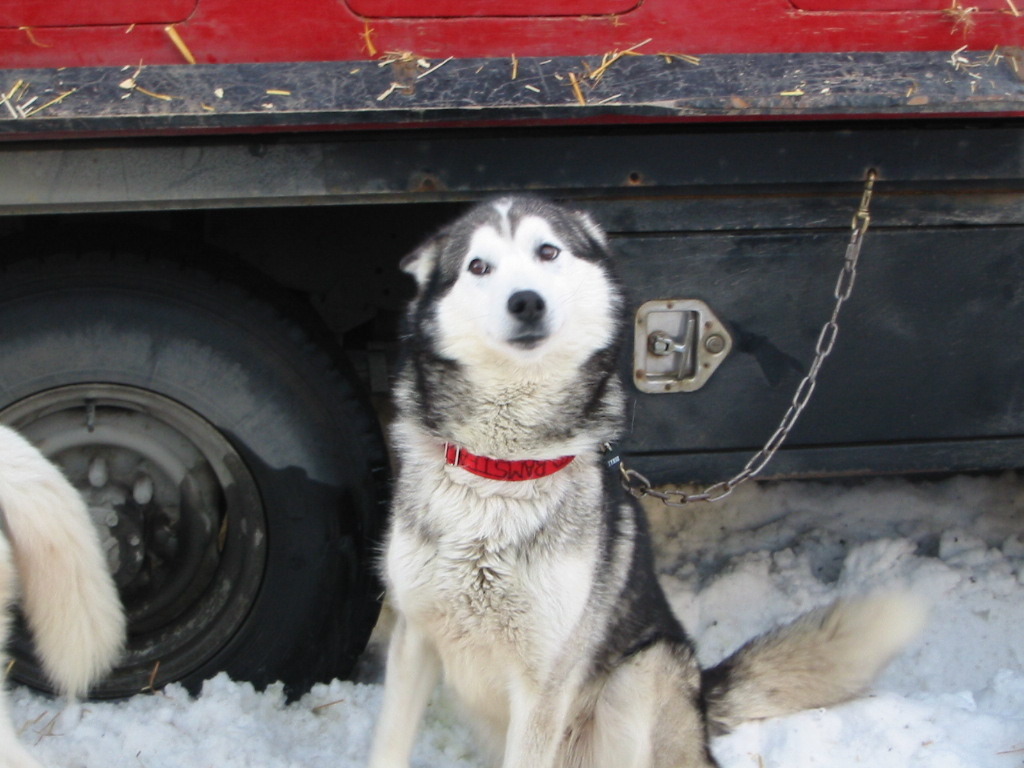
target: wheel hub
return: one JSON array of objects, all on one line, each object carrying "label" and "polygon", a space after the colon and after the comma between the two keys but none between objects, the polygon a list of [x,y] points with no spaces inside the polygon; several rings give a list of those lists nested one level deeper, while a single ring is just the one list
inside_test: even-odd
[{"label": "wheel hub", "polygon": [[[187,408],[149,390],[119,385],[81,384],[41,392],[0,411],[0,421],[18,429],[64,472],[86,501],[129,620],[129,641],[124,663],[110,677],[111,696],[137,692],[157,661],[169,680],[180,678],[230,639],[241,624],[261,580],[265,554],[262,511],[255,484],[235,450],[214,427]],[[36,671],[19,674],[20,663],[13,676],[35,685]]]}]

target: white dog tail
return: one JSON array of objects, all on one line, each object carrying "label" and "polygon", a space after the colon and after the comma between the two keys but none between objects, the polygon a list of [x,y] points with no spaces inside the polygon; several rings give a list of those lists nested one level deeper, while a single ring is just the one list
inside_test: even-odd
[{"label": "white dog tail", "polygon": [[[125,636],[125,619],[119,597],[102,552],[99,537],[81,496],[54,465],[20,435],[0,426],[0,523],[11,545],[20,591],[22,609],[35,641],[38,656],[49,677],[61,693],[76,697],[84,695],[91,683],[110,669],[122,649]],[[0,563],[0,611],[13,596],[5,557]]]},{"label": "white dog tail", "polygon": [[711,733],[726,733],[745,721],[780,716],[811,708],[832,706],[862,694],[881,670],[924,626],[927,612],[921,603],[904,593],[881,594],[859,599],[841,599],[826,607],[808,613],[749,642],[718,665],[703,672],[702,682]]}]

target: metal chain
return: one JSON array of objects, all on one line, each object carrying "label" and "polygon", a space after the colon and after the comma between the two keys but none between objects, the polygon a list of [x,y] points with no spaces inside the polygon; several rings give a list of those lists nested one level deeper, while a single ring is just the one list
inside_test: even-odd
[{"label": "metal chain", "polygon": [[777,428],[761,449],[748,460],[742,470],[728,480],[718,482],[697,493],[655,490],[644,475],[619,463],[623,486],[635,497],[649,496],[659,499],[668,506],[681,507],[694,502],[718,501],[728,496],[736,487],[759,474],[771,460],[785,441],[813,394],[821,367],[833,350],[839,330],[838,317],[843,305],[850,297],[856,277],[858,261],[864,237],[870,224],[869,208],[877,173],[872,168],[866,174],[860,206],[851,223],[852,232],[846,251],[843,265],[834,289],[835,304],[830,318],[822,327],[815,348],[815,355],[808,372],[798,385],[791,403]]}]

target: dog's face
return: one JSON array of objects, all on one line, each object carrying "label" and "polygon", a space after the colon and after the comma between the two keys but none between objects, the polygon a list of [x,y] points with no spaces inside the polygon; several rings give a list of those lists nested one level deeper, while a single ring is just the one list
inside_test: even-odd
[{"label": "dog's face", "polygon": [[505,198],[477,206],[406,259],[402,264],[419,282],[418,310],[433,313],[422,319],[434,323],[433,336],[441,355],[468,364],[497,355],[523,364],[556,354],[577,361],[608,345],[616,334],[620,301],[617,289],[606,270],[607,248],[604,235],[590,217],[535,198]]}]

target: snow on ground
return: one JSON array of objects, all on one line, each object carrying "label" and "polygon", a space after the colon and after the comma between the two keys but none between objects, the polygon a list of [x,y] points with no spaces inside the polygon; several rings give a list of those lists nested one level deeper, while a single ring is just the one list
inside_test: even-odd
[{"label": "snow on ground", "polygon": [[[844,484],[788,483],[743,486],[724,502],[674,511],[649,503],[665,587],[676,610],[698,642],[703,662],[713,663],[749,637],[839,595],[889,587],[907,587],[933,605],[929,628],[911,648],[894,662],[867,697],[842,706],[744,726],[712,745],[723,768],[854,768],[1020,768],[1024,758],[1024,478],[1010,474],[999,477],[958,477],[936,482],[881,480]],[[381,696],[376,664],[368,664],[368,682],[319,685],[297,703],[286,704],[279,686],[261,693],[221,676],[207,682],[195,699],[177,686],[122,702],[78,704],[67,708],[21,688],[11,692],[13,716],[30,751],[51,768],[227,768],[344,767],[364,765]],[[432,703],[413,761],[415,768],[483,766],[453,704],[439,694]]]}]

